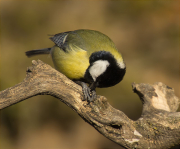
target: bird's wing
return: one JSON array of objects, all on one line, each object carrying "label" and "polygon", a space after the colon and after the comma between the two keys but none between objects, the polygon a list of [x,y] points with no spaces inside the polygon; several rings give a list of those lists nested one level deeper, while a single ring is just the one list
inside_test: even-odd
[{"label": "bird's wing", "polygon": [[61,48],[64,52],[68,52],[69,50],[73,50],[77,51],[82,50],[86,51],[89,56],[94,52],[99,51],[109,51],[109,49],[113,50],[117,51],[116,50],[114,43],[112,42],[110,38],[103,34],[97,31],[90,30],[86,30],[80,29],[82,30],[70,31],[57,34],[56,34],[52,37],[49,38],[57,45],[55,46],[57,46]]},{"label": "bird's wing", "polygon": [[[56,45],[57,46],[61,48],[64,52],[69,52],[67,51],[71,49],[72,51],[72,49],[68,47],[73,46],[78,47],[82,50],[85,50],[86,52],[86,46],[84,41],[82,37],[77,33],[73,31],[70,31],[66,32],[60,33],[53,35],[55,36],[50,37],[50,41],[51,39]],[[76,49],[75,47],[74,51]]]},{"label": "bird's wing", "polygon": [[65,52],[66,45],[65,47],[65,42],[69,32],[65,32],[57,34],[56,34],[53,36],[49,38],[49,39],[53,41],[56,45],[57,46],[64,50]]}]

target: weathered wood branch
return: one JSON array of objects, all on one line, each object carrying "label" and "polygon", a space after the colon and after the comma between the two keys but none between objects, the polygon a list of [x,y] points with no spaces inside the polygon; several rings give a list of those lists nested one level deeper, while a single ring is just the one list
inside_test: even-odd
[{"label": "weathered wood branch", "polygon": [[14,86],[0,92],[0,109],[2,109],[34,96],[44,94],[53,96],[57,98],[71,108],[76,112],[87,122],[91,125],[103,135],[109,139],[113,141],[126,148],[155,148],[162,149],[169,148],[175,145],[180,144],[180,112],[176,112],[178,108],[180,101],[174,94],[174,90],[160,82],[152,85],[146,84],[134,84],[132,85],[134,92],[138,94],[143,104],[143,109],[141,117],[136,121],[130,119],[122,112],[114,108],[108,103],[106,98],[102,96],[98,96],[96,101],[92,102],[89,105],[86,101],[82,101],[83,98],[82,89],[81,87],[70,80],[65,76],[54,69],[50,66],[39,60],[32,62],[32,67],[27,68],[27,74],[25,79],[20,83]]}]

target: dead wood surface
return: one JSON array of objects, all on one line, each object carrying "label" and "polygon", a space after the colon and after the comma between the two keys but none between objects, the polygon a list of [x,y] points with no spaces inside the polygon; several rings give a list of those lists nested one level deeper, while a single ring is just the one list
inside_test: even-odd
[{"label": "dead wood surface", "polygon": [[143,104],[143,109],[141,117],[138,120],[134,121],[130,119],[122,112],[114,108],[108,103],[106,98],[102,96],[98,96],[96,101],[92,102],[89,104],[85,101],[81,100],[83,99],[82,88],[69,79],[65,76],[40,60],[36,61],[32,60],[32,67],[29,67],[26,72],[27,72],[26,78],[20,83],[14,86],[0,92],[0,109],[2,109],[17,103],[34,96],[39,95],[49,95],[54,96],[78,113],[81,118],[82,118],[92,126],[103,135],[109,139],[126,148],[155,148],[162,149],[169,148],[175,145],[180,144],[180,112],[176,112],[179,106],[180,101],[175,95],[173,89],[160,82],[154,83],[153,85],[147,84],[142,83],[138,84],[133,83],[132,86],[134,92],[138,94]]}]

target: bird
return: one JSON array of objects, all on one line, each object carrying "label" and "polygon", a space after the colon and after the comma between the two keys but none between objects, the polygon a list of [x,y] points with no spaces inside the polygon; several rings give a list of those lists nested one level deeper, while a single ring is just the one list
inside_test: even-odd
[{"label": "bird", "polygon": [[53,43],[54,41],[54,46],[47,48],[35,50],[28,51],[25,53],[28,58],[35,55],[44,54],[50,54],[55,67],[57,70],[76,83],[82,86],[82,90],[84,95],[84,100],[90,102],[95,101],[97,97],[96,94],[96,88],[105,88],[113,86],[119,83],[123,78],[126,72],[126,67],[125,63],[121,54],[117,49],[113,41],[106,35],[100,32],[95,30],[83,29],[79,29],[77,30],[64,32],[53,35],[49,38]]}]

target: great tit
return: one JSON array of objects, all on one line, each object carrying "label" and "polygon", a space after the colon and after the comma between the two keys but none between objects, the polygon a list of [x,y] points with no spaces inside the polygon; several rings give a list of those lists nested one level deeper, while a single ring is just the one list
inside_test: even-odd
[{"label": "great tit", "polygon": [[[89,102],[93,101],[96,97],[96,93],[95,88],[97,87],[102,88],[114,86],[122,80],[124,76],[126,71],[126,67],[122,57],[115,46],[115,45],[109,37],[103,34],[98,31],[83,29],[73,31],[69,31],[53,35],[49,38],[56,44],[52,48],[48,48],[36,50],[27,51],[26,54],[29,57],[34,55],[43,54],[51,54],[54,65],[56,69],[65,75],[70,79],[74,81],[82,86],[85,100]],[[86,85],[89,84],[89,86]]]}]

